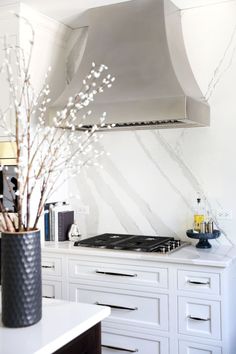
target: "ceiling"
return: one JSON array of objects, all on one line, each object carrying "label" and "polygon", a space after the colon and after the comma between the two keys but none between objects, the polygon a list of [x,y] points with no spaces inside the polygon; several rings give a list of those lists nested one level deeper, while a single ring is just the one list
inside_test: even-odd
[{"label": "ceiling", "polygon": [[[17,0],[0,0],[0,5],[10,4],[20,2],[24,3],[38,11],[48,16],[73,28],[79,27],[79,15],[83,12],[90,8],[123,2],[131,0],[65,0],[25,0],[21,1]],[[175,5],[181,9],[186,9],[194,7],[208,6],[214,4],[226,2],[236,1],[236,0],[172,0]]]}]

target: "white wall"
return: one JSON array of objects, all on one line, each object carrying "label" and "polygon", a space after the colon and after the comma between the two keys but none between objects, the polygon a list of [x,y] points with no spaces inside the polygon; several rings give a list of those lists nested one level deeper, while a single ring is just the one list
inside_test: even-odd
[{"label": "white wall", "polygon": [[[106,232],[118,232],[153,235],[157,234],[176,235],[185,239],[185,230],[192,227],[193,207],[198,191],[207,198],[207,205],[219,227],[222,229],[223,235],[219,240],[223,243],[236,243],[235,231],[236,227],[236,163],[235,159],[236,143],[236,2],[229,2],[182,11],[183,30],[189,59],[196,78],[203,92],[208,94],[211,108],[211,126],[206,128],[134,132],[111,132],[103,135],[102,144],[111,154],[103,159],[104,170],[87,169],[69,185],[72,195],[80,194],[80,201],[73,197],[71,201],[76,209],[82,205],[90,205],[90,215],[77,214],[77,220],[83,233],[94,234]],[[232,211],[234,217],[229,221],[216,219],[215,210]]]},{"label": "white wall", "polygon": [[[26,58],[28,58],[29,50],[29,41],[32,41],[32,28],[35,36],[34,41],[34,46],[30,70],[30,78],[36,94],[40,91],[44,82],[46,73],[50,65],[53,69],[49,75],[48,81],[51,91],[50,97],[52,100],[60,94],[64,87],[66,79],[65,50],[66,42],[70,32],[69,28],[37,12],[23,4],[12,5],[0,7],[0,67],[4,59],[4,38],[6,38],[8,44],[19,45],[24,51]],[[2,75],[0,78],[0,109],[5,110],[9,104],[9,86]],[[57,200],[63,200],[67,195],[66,186],[53,197]],[[37,198],[35,194],[32,203],[32,210],[31,215],[37,212]],[[0,126],[0,139],[5,140],[3,130]],[[14,118],[11,125],[9,121],[9,124],[12,128],[14,134]],[[21,18],[20,20],[13,14],[19,14]]]},{"label": "white wall", "polygon": [[[40,90],[43,83],[49,66],[53,69],[49,77],[49,81],[51,88],[51,98],[52,100],[60,94],[64,87],[66,79],[66,70],[65,61],[66,59],[64,54],[67,41],[71,31],[68,27],[50,18],[35,11],[31,8],[21,3],[4,6],[0,6],[0,66],[4,58],[3,43],[5,37],[8,44],[19,44],[24,49],[26,57],[29,52],[29,41],[32,40],[32,28],[34,32],[34,46],[30,70],[31,80],[33,84],[35,91]],[[1,108],[7,106],[8,91],[1,76],[1,96],[0,98]],[[19,14],[21,18],[20,20],[16,18],[15,14]],[[30,23],[28,25],[24,19]]]},{"label": "white wall", "polygon": [[[7,5],[9,6],[0,7],[0,66],[2,65],[5,55],[4,47],[6,42],[10,45],[15,45],[19,43],[18,30],[18,24],[14,15],[12,14],[19,12],[19,5]],[[1,74],[0,88],[1,92],[0,99],[0,106],[3,113],[6,110],[9,104],[9,95],[8,84],[3,74]],[[0,139],[2,140],[6,133],[2,127],[0,127]],[[9,128],[14,126],[13,120],[12,118],[11,122],[9,118]]]},{"label": "white wall", "polygon": [[21,3],[20,8],[20,13],[22,17],[20,24],[19,32],[21,45],[26,51],[29,47],[28,43],[31,38],[31,31],[29,25],[25,23],[23,18],[27,19],[31,25],[35,33],[33,55],[32,54],[31,77],[34,86],[36,90],[39,90],[44,82],[45,76],[49,66],[53,69],[49,75],[49,80],[51,92],[50,97],[52,100],[60,94],[64,87],[66,79],[65,60],[65,56],[64,54],[67,41],[71,31],[68,27],[44,15]]},{"label": "white wall", "polygon": [[[34,46],[32,56],[32,60],[30,72],[31,78],[34,88],[38,92],[41,90],[45,80],[45,74],[48,73],[48,82],[50,86],[50,94],[49,96],[52,101],[59,95],[64,88],[66,80],[65,50],[67,41],[71,31],[68,27],[44,15],[21,3],[20,8],[20,12],[22,19],[20,23],[19,33],[21,45],[26,51],[29,47],[29,40],[31,40],[31,31],[28,24],[24,22],[24,17],[28,20],[34,31]],[[49,199],[53,201],[61,201],[66,199],[68,195],[67,190],[67,183],[60,190],[56,191],[54,195]],[[35,190],[32,200],[31,206],[31,220],[33,220],[36,212],[39,199],[39,190]],[[42,231],[43,229],[43,217],[42,217],[39,225]],[[51,67],[51,71],[48,72],[49,67]]]}]

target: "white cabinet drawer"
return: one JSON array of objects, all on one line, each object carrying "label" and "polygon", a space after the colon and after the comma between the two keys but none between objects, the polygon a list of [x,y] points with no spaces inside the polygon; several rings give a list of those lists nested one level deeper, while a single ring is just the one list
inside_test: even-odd
[{"label": "white cabinet drawer", "polygon": [[130,295],[124,293],[106,292],[99,289],[92,289],[94,288],[87,289],[86,286],[75,284],[70,284],[69,287],[70,300],[72,301],[85,302],[95,304],[106,305],[111,307],[111,315],[107,321],[111,321],[125,325],[128,325],[138,327],[144,327],[150,329],[168,330],[168,295],[156,294],[152,296],[148,294]]},{"label": "white cabinet drawer", "polygon": [[46,298],[49,298],[62,299],[62,282],[56,281],[47,280],[43,280],[42,283],[42,296]]},{"label": "white cabinet drawer", "polygon": [[41,261],[42,271],[42,275],[59,276],[63,275],[62,274],[62,259],[58,257],[42,257],[42,263]]},{"label": "white cabinet drawer", "polygon": [[123,354],[127,353],[150,354],[169,354],[168,343],[168,339],[163,337],[156,337],[156,341],[149,340],[138,338],[130,337],[121,335],[106,333],[102,333],[102,354]]},{"label": "white cabinet drawer", "polygon": [[216,295],[220,293],[220,279],[219,274],[213,273],[194,271],[182,270],[178,270],[178,289],[180,290],[196,292],[205,293],[211,295]]},{"label": "white cabinet drawer", "polygon": [[191,342],[187,341],[180,341],[179,344],[179,354],[222,354],[221,348],[209,345],[198,343]]},{"label": "white cabinet drawer", "polygon": [[179,297],[178,302],[179,324],[179,332],[185,334],[196,336],[204,337],[214,339],[221,339],[221,315],[220,302],[197,299],[195,298]]},{"label": "white cabinet drawer", "polygon": [[112,282],[125,284],[132,285],[150,286],[160,288],[168,288],[168,270],[165,268],[157,268],[159,267],[148,268],[130,265],[114,264],[114,263],[110,265],[105,263],[99,262],[92,262],[76,259],[69,259],[69,276],[75,278],[84,277],[92,279],[109,283]]}]

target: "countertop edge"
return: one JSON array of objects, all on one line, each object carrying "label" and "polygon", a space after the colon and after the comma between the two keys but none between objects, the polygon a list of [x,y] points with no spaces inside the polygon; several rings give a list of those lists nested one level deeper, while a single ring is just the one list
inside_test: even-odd
[{"label": "countertop edge", "polygon": [[94,326],[110,315],[111,311],[109,307],[104,307],[100,306],[101,309],[99,313],[97,313],[84,322],[64,333],[61,336],[50,343],[46,345],[39,350],[34,353],[35,354],[50,354],[54,352],[70,342],[74,339]]},{"label": "countertop edge", "polygon": [[74,247],[72,242],[66,242],[62,244],[50,242],[42,245],[43,252],[55,254],[78,255],[99,256],[110,258],[135,260],[137,261],[142,260],[152,262],[183,264],[224,268],[229,267],[232,263],[236,261],[236,247],[233,253],[232,248],[225,246],[221,246],[207,250],[200,250],[191,245],[185,247],[170,254],[163,255],[146,253],[142,252],[120,251],[82,247]]}]

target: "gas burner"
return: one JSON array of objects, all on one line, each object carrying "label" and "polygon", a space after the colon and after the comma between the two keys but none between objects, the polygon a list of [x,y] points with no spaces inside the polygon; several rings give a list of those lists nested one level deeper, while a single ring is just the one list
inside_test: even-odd
[{"label": "gas burner", "polygon": [[141,236],[121,234],[115,234],[108,233],[100,235],[94,237],[88,238],[84,240],[75,242],[74,245],[77,246],[106,249],[119,250],[125,250],[139,252],[153,252],[157,253],[162,254],[170,253],[188,244],[188,243],[176,240],[172,237],[156,236]]}]

